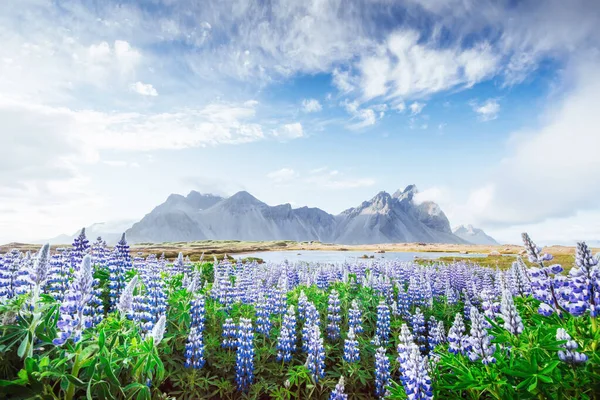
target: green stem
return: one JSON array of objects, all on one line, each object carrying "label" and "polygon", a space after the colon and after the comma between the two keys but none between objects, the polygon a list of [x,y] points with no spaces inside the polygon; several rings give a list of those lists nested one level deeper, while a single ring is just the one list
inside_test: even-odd
[{"label": "green stem", "polygon": [[[75,356],[74,361],[74,362],[71,373],[75,378],[77,378],[81,365],[79,365],[79,352],[78,350]],[[69,382],[66,393],[65,400],[72,400],[74,396],[75,392],[75,385],[71,382],[69,380]]]},{"label": "green stem", "polygon": [[592,334],[595,334],[597,331],[598,326],[597,325],[597,319],[595,317],[591,317]]}]

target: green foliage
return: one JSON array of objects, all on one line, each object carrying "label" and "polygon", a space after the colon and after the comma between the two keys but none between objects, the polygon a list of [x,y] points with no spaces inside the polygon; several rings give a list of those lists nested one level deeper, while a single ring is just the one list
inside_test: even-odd
[{"label": "green foliage", "polygon": [[[97,327],[86,330],[77,345],[70,341],[62,347],[54,347],[59,304],[48,296],[41,296],[34,310],[30,308],[26,294],[0,306],[0,398],[93,399],[158,399],[172,397],[183,399],[327,399],[342,375],[345,379],[345,389],[352,399],[374,399],[374,345],[370,343],[375,331],[377,305],[380,299],[372,289],[349,283],[335,283],[326,292],[314,286],[296,288],[287,294],[287,303],[297,305],[301,290],[316,305],[321,317],[321,327],[326,327],[328,293],[333,289],[339,292],[342,320],[342,337],[334,341],[325,338],[326,377],[315,384],[305,366],[306,356],[300,350],[300,322],[297,327],[297,350],[291,362],[284,364],[276,359],[276,347],[282,316],[272,317],[273,327],[268,335],[255,334],[255,382],[247,395],[237,392],[234,380],[236,356],[235,351],[221,348],[221,327],[227,317],[256,319],[253,305],[235,303],[229,311],[209,296],[213,275],[212,262],[194,266],[200,269],[204,283],[206,318],[204,336],[206,366],[199,370],[184,368],[184,351],[190,324],[190,304],[193,294],[181,288],[182,276],[164,277],[168,294],[167,328],[164,339],[156,347],[150,337],[144,338],[135,323],[111,312]],[[514,336],[495,323],[490,331],[499,347],[495,355],[498,363],[487,365],[469,361],[466,356],[449,354],[445,345],[438,346],[435,353],[439,360],[431,373],[435,397],[442,399],[595,399],[600,391],[600,332],[593,332],[588,319],[568,316],[547,318],[536,314],[537,302],[529,297],[515,301],[526,327],[522,335]],[[359,336],[360,362],[350,365],[343,360],[343,345],[347,332],[347,312],[355,298],[362,308],[364,332]],[[555,338],[557,327],[564,327],[590,358],[586,364],[574,367],[558,360],[557,353],[560,343]],[[402,318],[392,316],[388,355],[391,361],[393,381],[389,389],[390,399],[406,399],[399,377],[396,349]],[[462,312],[463,304],[449,306],[443,301],[435,301],[433,308],[424,310],[426,319],[433,315],[449,328],[456,312]],[[95,275],[103,289],[107,289],[107,270],[98,270]]]}]

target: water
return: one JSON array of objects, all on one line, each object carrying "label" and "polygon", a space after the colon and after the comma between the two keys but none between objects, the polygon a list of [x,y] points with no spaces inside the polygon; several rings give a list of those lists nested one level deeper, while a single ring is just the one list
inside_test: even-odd
[{"label": "water", "polygon": [[[268,262],[280,263],[286,260],[290,262],[302,261],[307,262],[334,263],[340,263],[345,261],[368,260],[378,259],[408,261],[414,260],[416,257],[428,259],[436,259],[440,257],[470,257],[477,258],[486,257],[486,254],[464,254],[453,252],[446,253],[440,252],[395,252],[377,253],[361,251],[325,251],[315,250],[311,251],[301,250],[296,250],[292,251],[275,251],[261,252],[238,254],[232,255],[236,258],[241,257],[256,257]],[[363,255],[374,256],[374,258],[365,259],[361,258]]]}]

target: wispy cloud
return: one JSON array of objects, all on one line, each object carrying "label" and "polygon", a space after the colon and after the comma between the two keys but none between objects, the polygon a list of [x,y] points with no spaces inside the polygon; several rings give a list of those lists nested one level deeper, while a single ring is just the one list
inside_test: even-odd
[{"label": "wispy cloud", "polygon": [[483,121],[488,121],[496,119],[500,110],[500,105],[496,99],[489,99],[482,103],[477,103],[476,101],[472,101],[469,103],[472,107],[473,111],[479,115],[479,119]]},{"label": "wispy cloud", "polygon": [[130,86],[131,90],[141,95],[146,96],[158,96],[158,91],[154,88],[152,84],[145,84],[141,82],[138,81]]},{"label": "wispy cloud", "polygon": [[317,112],[322,110],[322,106],[318,100],[314,99],[304,99],[302,102],[302,108],[304,112],[309,113]]}]

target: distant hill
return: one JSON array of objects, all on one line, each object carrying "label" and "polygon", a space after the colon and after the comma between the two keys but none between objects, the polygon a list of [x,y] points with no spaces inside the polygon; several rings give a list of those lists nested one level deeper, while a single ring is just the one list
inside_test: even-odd
[{"label": "distant hill", "polygon": [[489,245],[494,245],[499,244],[495,239],[488,235],[482,230],[474,227],[471,225],[460,225],[454,229],[453,234],[469,242],[474,244]]},{"label": "distant hill", "polygon": [[244,191],[239,192],[228,198],[192,191],[186,196],[174,194],[127,230],[127,237],[130,242],[168,242],[202,240],[290,240],[303,241],[312,240],[348,244],[391,243],[398,242],[468,243],[452,233],[448,220],[437,204],[432,202],[414,203],[413,198],[418,191],[414,184],[401,191],[397,191],[393,196],[385,192],[381,192],[371,199],[336,216],[319,209],[305,207],[293,209],[289,204],[270,206]]},{"label": "distant hill", "polygon": [[[117,221],[96,223],[86,227],[86,235],[90,243],[96,240],[96,238],[100,236],[110,245],[116,244],[121,237],[122,233],[129,229],[134,224],[135,220],[120,220],[122,221]],[[50,243],[51,245],[72,244],[74,238],[81,232],[78,230],[71,235],[63,234],[50,239],[37,241],[37,243]]]}]

